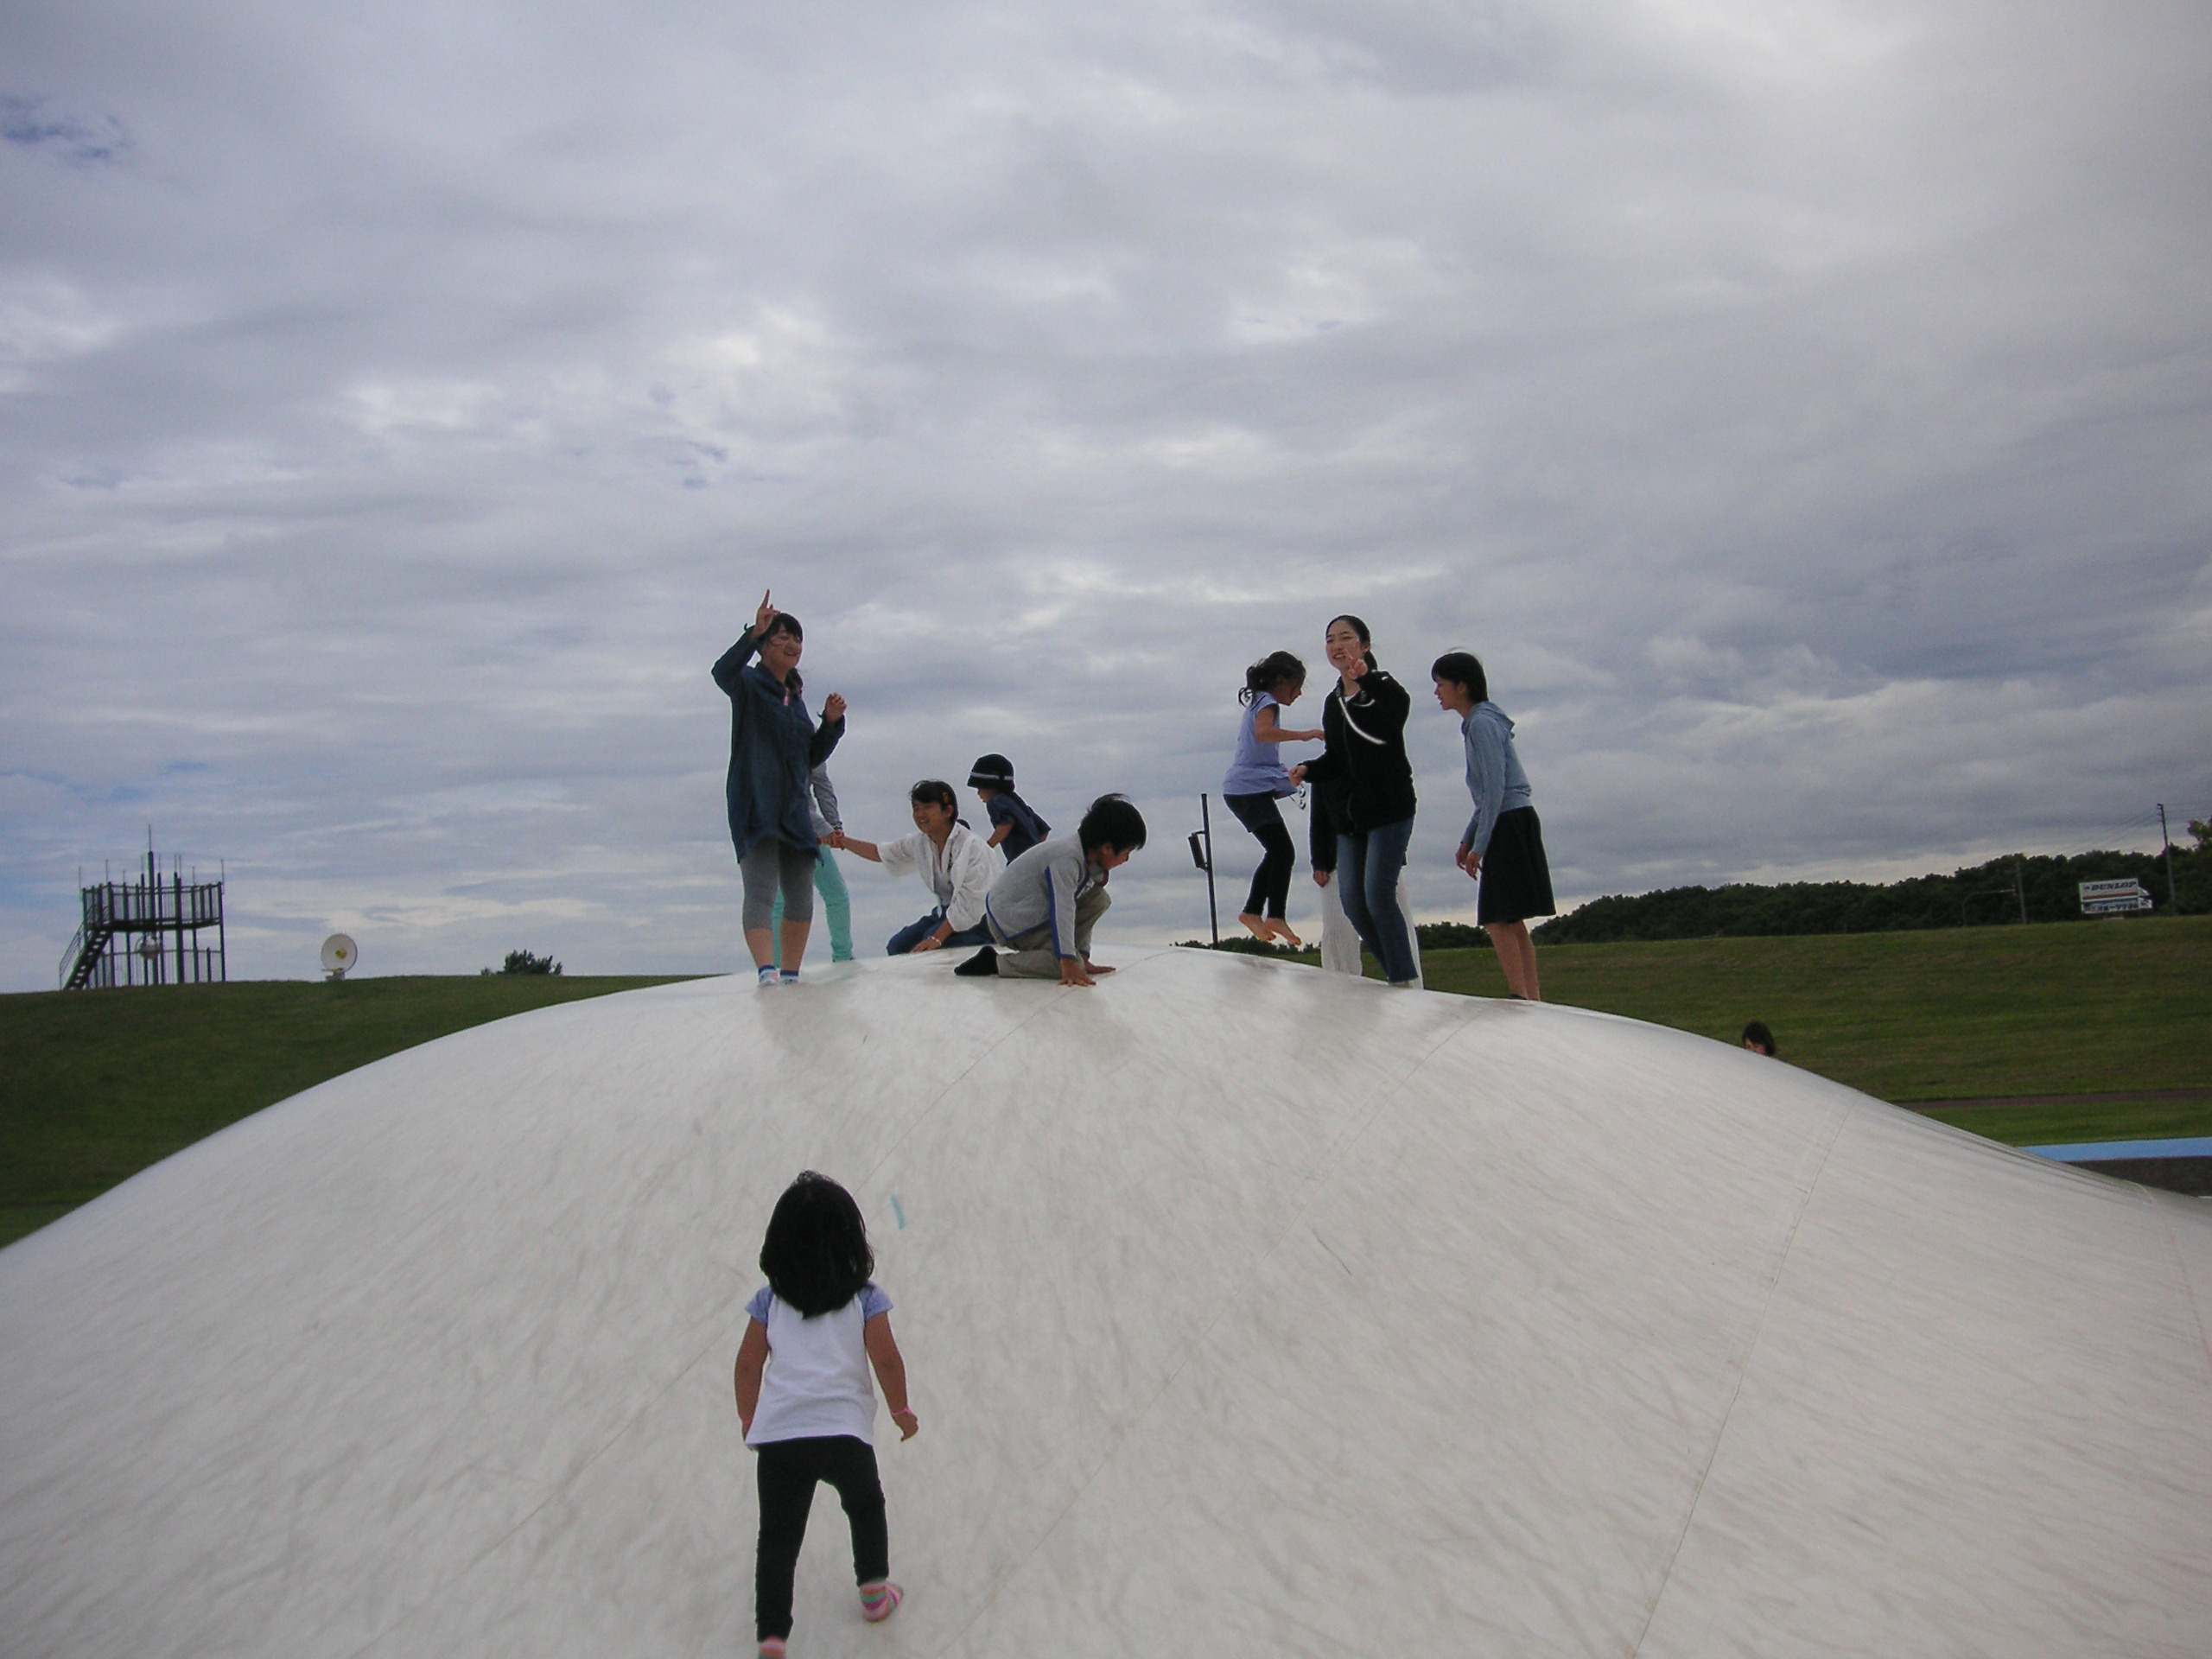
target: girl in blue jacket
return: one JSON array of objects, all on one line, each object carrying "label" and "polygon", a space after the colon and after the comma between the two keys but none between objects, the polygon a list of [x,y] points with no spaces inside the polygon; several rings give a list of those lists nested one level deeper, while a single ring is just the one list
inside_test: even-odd
[{"label": "girl in blue jacket", "polygon": [[742,929],[761,984],[778,982],[777,952],[771,922],[779,887],[785,912],[781,928],[782,982],[796,982],[812,918],[813,881],[819,844],[810,814],[810,773],[827,760],[843,734],[844,700],[834,692],[825,699],[818,728],[805,706],[798,666],[804,635],[797,618],[776,610],[766,591],[753,625],[714,666],[713,677],[732,702],[733,725],[727,791],[728,822],[744,884]]},{"label": "girl in blue jacket", "polygon": [[1474,808],[1454,861],[1469,877],[1479,880],[1477,919],[1490,935],[1512,996],[1532,1001],[1541,1000],[1537,964],[1526,919],[1556,913],[1551,882],[1533,794],[1513,745],[1514,721],[1488,699],[1486,674],[1478,659],[1466,652],[1452,652],[1437,658],[1431,670],[1438,706],[1460,717],[1466,779]]}]

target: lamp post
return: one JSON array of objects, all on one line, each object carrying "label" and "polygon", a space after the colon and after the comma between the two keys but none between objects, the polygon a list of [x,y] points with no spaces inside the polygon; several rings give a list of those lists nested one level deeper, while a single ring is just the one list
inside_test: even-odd
[{"label": "lamp post", "polygon": [[1208,893],[1210,931],[1212,944],[1218,946],[1219,938],[1208,795],[1201,793],[1202,829],[1189,835],[1188,842],[1195,864],[1206,874]]}]

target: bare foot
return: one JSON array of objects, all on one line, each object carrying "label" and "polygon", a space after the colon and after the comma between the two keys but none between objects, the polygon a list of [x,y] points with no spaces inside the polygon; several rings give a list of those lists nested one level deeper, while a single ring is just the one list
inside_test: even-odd
[{"label": "bare foot", "polygon": [[1264,943],[1271,939],[1270,924],[1260,914],[1245,912],[1238,915],[1237,919],[1255,938]]},{"label": "bare foot", "polygon": [[1288,944],[1294,950],[1304,950],[1303,942],[1291,929],[1286,921],[1275,920],[1269,923],[1269,934],[1273,938]]}]

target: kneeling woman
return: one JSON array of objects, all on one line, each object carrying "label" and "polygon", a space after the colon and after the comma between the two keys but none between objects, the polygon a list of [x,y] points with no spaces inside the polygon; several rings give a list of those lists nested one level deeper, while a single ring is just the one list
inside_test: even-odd
[{"label": "kneeling woman", "polygon": [[1491,935],[1511,995],[1532,1001],[1541,1000],[1535,955],[1525,920],[1556,913],[1548,869],[1532,793],[1514,747],[1514,723],[1487,696],[1486,674],[1478,658],[1461,651],[1439,657],[1431,669],[1438,705],[1460,716],[1466,775],[1474,809],[1454,861],[1471,878],[1479,878],[1477,920]]},{"label": "kneeling woman", "polygon": [[[813,883],[819,843],[810,810],[810,772],[827,760],[843,734],[844,700],[834,692],[825,701],[818,728],[806,709],[798,665],[803,652],[803,629],[796,618],[777,611],[765,593],[753,625],[713,667],[713,678],[733,702],[732,746],[727,785],[728,821],[744,885],[743,927],[747,948],[763,985],[776,982],[779,942],[785,982],[797,981],[812,918]],[[779,888],[785,908],[779,943],[770,930]]]},{"label": "kneeling woman", "polygon": [[1376,664],[1366,624],[1357,617],[1343,614],[1331,620],[1325,636],[1326,655],[1341,677],[1323,705],[1323,729],[1327,747],[1322,757],[1291,771],[1293,782],[1310,779],[1329,790],[1340,817],[1337,873],[1342,902],[1363,943],[1376,956],[1392,985],[1416,988],[1420,981],[1411,929],[1399,899],[1399,882],[1413,829],[1416,798],[1402,734],[1411,702],[1404,688]]},{"label": "kneeling woman", "polygon": [[887,956],[991,943],[983,918],[990,887],[1002,867],[986,842],[957,817],[957,797],[948,782],[924,779],[909,791],[914,833],[880,845],[836,831],[830,845],[883,866],[889,874],[917,873],[936,898],[936,909],[896,932],[886,945]]}]

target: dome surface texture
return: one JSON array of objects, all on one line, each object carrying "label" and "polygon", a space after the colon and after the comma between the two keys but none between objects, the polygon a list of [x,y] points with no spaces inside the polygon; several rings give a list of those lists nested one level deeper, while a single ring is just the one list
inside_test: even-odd
[{"label": "dome surface texture", "polygon": [[801,1563],[792,1656],[1425,1656],[2174,1655],[2212,1650],[2212,1207],[2016,1154],[1776,1062],[1669,1030],[1567,1008],[1421,994],[1209,951],[1129,951],[1096,990],[956,978],[930,957],[832,969],[790,989],[706,980],[544,1009],[414,1048],[283,1102],[161,1164],[0,1255],[0,1654],[724,1659],[752,1652],[753,1466],[732,1407],[731,1370],[769,1208],[801,1167],[844,1181],[867,1213],[923,1428],[910,1444],[877,1419],[901,1611],[880,1627],[859,1620],[842,1516],[823,1488]]}]

